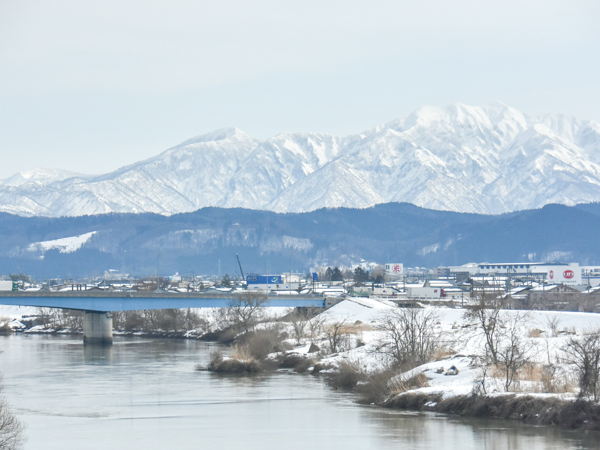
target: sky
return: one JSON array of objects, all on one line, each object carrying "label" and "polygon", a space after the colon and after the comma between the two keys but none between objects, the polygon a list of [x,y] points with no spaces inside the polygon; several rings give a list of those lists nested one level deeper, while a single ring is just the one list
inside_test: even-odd
[{"label": "sky", "polygon": [[529,0],[377,1],[332,0],[276,1],[124,1],[0,0],[0,179],[38,167],[63,169],[90,174],[104,173],[152,156],[189,138],[232,125],[261,140],[288,131],[310,131],[349,135],[406,115],[423,105],[442,106],[457,102],[482,106],[497,100],[529,114],[557,112],[600,122],[600,1]]}]

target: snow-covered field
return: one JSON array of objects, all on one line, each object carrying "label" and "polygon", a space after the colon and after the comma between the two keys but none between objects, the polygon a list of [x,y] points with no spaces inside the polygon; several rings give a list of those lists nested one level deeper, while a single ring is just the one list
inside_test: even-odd
[{"label": "snow-covered field", "polygon": [[[422,373],[428,378],[428,386],[415,389],[410,392],[428,394],[442,394],[444,398],[471,393],[481,383],[482,371],[477,357],[485,353],[485,339],[475,324],[464,317],[466,310],[441,307],[426,307],[424,311],[432,311],[436,316],[436,329],[446,349],[437,360],[420,366],[402,375],[405,380]],[[320,315],[330,324],[344,320],[348,325],[360,325],[348,344],[351,348],[326,357],[319,362],[325,365],[339,366],[342,361],[351,363],[367,372],[382,370],[391,362],[381,348],[386,339],[385,334],[377,329],[378,321],[388,313],[396,309],[389,301],[360,298],[348,298]],[[531,361],[541,366],[551,364],[557,367],[557,374],[567,374],[568,368],[560,359],[561,349],[569,338],[600,328],[600,314],[570,312],[501,310],[500,314],[505,320],[525,315],[525,320],[521,328],[525,349]],[[511,391],[537,395],[546,395],[538,382],[522,379],[516,381]],[[488,394],[504,392],[503,381],[488,374],[486,381],[486,390]],[[562,397],[573,397],[575,392],[556,394]],[[294,351],[301,353],[308,351],[305,346]]]}]

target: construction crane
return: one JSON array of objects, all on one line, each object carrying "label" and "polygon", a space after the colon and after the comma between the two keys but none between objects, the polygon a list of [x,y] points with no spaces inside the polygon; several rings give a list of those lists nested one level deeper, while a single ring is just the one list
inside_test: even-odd
[{"label": "construction crane", "polygon": [[242,277],[242,280],[245,280],[245,278],[244,274],[240,260],[239,256],[236,252],[236,257],[238,262]]}]

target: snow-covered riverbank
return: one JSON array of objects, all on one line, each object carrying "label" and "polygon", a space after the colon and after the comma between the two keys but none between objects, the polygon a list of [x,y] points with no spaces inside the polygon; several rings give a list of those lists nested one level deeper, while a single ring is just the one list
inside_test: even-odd
[{"label": "snow-covered riverbank", "polygon": [[[350,297],[314,317],[294,317],[292,308],[261,308],[261,320],[249,328],[255,334],[264,331],[261,344],[267,368],[288,367],[304,372],[323,373],[330,379],[345,372],[349,373],[350,385],[360,389],[385,373],[387,377],[377,388],[385,394],[373,401],[384,406],[469,414],[481,407],[489,412],[488,401],[514,405],[507,409],[495,407],[504,417],[525,416],[521,408],[554,408],[580,399],[578,374],[572,360],[564,357],[567,344],[600,329],[600,314],[546,311],[497,310],[496,344],[501,352],[507,340],[515,344],[521,364],[510,366],[501,358],[491,361],[489,338],[473,315],[469,317],[466,309],[428,306],[419,309],[419,317],[429,317],[426,331],[434,340],[434,349],[422,363],[409,365],[400,363],[390,348],[394,338],[385,326],[386,318],[397,319],[403,310],[387,300]],[[218,334],[220,311],[207,309],[194,312],[203,320],[203,328],[173,331],[115,331],[115,335],[156,336],[197,339]],[[8,310],[0,308],[0,315],[11,319],[9,325],[16,329],[21,327],[20,317],[35,314],[29,309]],[[234,350],[240,359],[256,360],[242,338]],[[27,332],[58,332],[44,327],[28,327]],[[238,332],[238,337],[248,333],[248,328]],[[516,402],[515,398],[530,400]],[[511,326],[514,336],[510,337]]]}]

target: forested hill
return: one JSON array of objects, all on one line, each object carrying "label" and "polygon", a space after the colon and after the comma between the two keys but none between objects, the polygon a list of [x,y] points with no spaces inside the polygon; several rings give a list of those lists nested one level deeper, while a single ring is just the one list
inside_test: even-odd
[{"label": "forested hill", "polygon": [[154,214],[107,214],[91,216],[52,218],[0,214],[0,274],[21,272],[40,277],[101,275],[107,268],[143,276],[155,275],[158,267],[160,274],[217,274],[220,265],[220,273],[239,274],[235,254],[239,253],[245,272],[305,271],[314,264],[349,265],[360,261],[401,262],[408,266],[432,267],[487,261],[572,261],[584,264],[600,264],[600,204],[596,203],[574,206],[548,205],[543,208],[493,216],[430,210],[405,203],[387,203],[364,209],[322,209],[311,212],[279,214],[274,212],[243,209],[204,208],[194,212],[169,216]]}]

